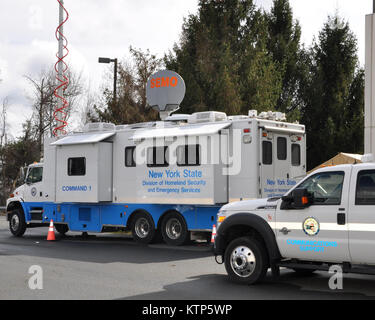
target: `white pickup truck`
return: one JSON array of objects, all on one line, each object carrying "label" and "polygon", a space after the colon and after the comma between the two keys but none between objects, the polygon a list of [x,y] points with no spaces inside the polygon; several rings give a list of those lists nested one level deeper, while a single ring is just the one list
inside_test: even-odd
[{"label": "white pickup truck", "polygon": [[370,274],[375,274],[375,163],[363,163],[365,164],[342,165],[320,169],[309,175],[281,198],[243,201],[225,205],[218,213],[218,227],[214,250],[217,262],[224,263],[229,277],[238,282],[252,284],[261,280],[270,267],[274,275],[278,275],[280,267],[286,267],[302,273],[308,274],[318,270],[328,270],[331,265],[341,265],[344,272]]}]

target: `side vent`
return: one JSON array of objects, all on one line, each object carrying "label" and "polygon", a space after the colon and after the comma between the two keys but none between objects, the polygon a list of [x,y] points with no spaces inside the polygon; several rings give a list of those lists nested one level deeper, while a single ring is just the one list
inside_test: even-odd
[{"label": "side vent", "polygon": [[79,208],[79,221],[83,221],[87,222],[91,221],[91,209],[89,208]]}]

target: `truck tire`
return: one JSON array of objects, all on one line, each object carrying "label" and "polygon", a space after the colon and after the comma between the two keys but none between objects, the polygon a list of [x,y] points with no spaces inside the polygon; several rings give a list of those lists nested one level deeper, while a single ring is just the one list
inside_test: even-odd
[{"label": "truck tire", "polygon": [[187,225],[184,218],[180,214],[176,212],[170,212],[163,218],[161,226],[161,232],[163,239],[168,245],[175,246],[180,246],[186,244],[190,239],[190,233],[188,230]]},{"label": "truck tire", "polygon": [[136,242],[144,244],[148,244],[152,242],[156,237],[156,231],[154,222],[151,216],[146,212],[137,212],[134,217],[132,221],[132,234],[133,238]]},{"label": "truck tire", "polygon": [[257,239],[248,237],[243,237],[234,240],[229,244],[225,252],[225,268],[231,280],[239,283],[248,284],[255,284],[263,279],[268,269],[268,256],[265,247]]},{"label": "truck tire", "polygon": [[11,213],[9,217],[9,227],[12,234],[16,237],[22,237],[24,234],[26,230],[26,224],[24,215],[23,211],[19,209],[14,209]]},{"label": "truck tire", "polygon": [[55,224],[55,226],[56,230],[59,234],[64,236],[69,230],[69,229],[68,225],[62,224]]}]

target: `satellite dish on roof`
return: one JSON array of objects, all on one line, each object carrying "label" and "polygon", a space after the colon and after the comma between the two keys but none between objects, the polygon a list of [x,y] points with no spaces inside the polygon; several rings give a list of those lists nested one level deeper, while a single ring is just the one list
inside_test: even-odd
[{"label": "satellite dish on roof", "polygon": [[146,90],[146,95],[148,103],[152,108],[158,111],[162,120],[166,118],[172,113],[179,109],[180,105],[184,98],[186,90],[185,82],[181,76],[175,72],[167,70],[162,70],[152,75],[149,79],[147,83]]}]

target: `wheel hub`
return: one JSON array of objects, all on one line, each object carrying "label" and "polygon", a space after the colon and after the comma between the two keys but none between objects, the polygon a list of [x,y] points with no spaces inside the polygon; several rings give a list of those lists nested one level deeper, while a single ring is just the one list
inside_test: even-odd
[{"label": "wheel hub", "polygon": [[140,238],[144,238],[148,235],[150,230],[150,226],[147,220],[148,219],[142,218],[136,221],[135,227],[135,231],[138,237]]},{"label": "wheel hub", "polygon": [[19,217],[17,215],[13,215],[11,219],[11,227],[13,231],[17,231],[19,227],[19,222],[20,224]]},{"label": "wheel hub", "polygon": [[256,264],[256,260],[254,255],[251,249],[247,247],[243,246],[241,246],[234,249],[231,255],[230,261],[232,269],[236,274],[237,275],[241,277],[248,277],[254,272]]},{"label": "wheel hub", "polygon": [[169,238],[174,240],[178,239],[181,235],[182,231],[182,226],[179,220],[175,218],[168,220],[167,224],[166,225],[166,232]]}]

